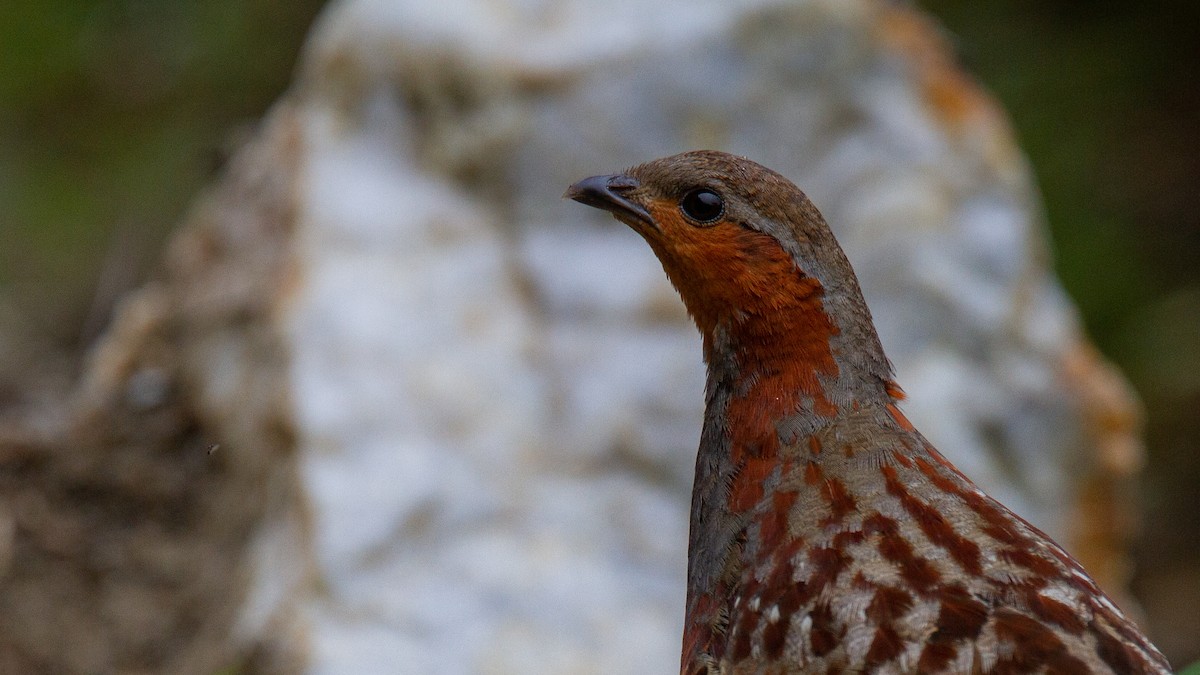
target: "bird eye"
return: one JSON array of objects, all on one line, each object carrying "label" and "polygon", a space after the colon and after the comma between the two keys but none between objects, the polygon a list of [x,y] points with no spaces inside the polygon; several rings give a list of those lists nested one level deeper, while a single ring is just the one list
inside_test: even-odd
[{"label": "bird eye", "polygon": [[706,188],[699,188],[690,191],[684,195],[680,202],[680,207],[684,215],[700,224],[711,224],[723,215],[724,209],[723,199],[715,192]]}]

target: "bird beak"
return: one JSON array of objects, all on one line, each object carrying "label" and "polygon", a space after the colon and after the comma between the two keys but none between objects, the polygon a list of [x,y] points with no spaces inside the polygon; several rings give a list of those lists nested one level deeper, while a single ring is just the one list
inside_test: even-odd
[{"label": "bird beak", "polygon": [[623,193],[637,188],[640,184],[635,178],[622,174],[614,174],[589,177],[577,182],[569,187],[563,196],[583,204],[611,212],[614,216],[630,225],[630,218],[654,230],[659,229],[646,209],[624,197]]}]

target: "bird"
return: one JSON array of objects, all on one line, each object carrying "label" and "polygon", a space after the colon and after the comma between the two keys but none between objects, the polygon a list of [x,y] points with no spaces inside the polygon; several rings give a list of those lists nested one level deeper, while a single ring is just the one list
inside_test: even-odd
[{"label": "bird", "polygon": [[820,212],[803,192],[783,176],[746,158],[711,150],[697,150],[650,161],[616,174],[588,177],[569,186],[564,197],[608,212],[640,235],[653,250],[701,335],[706,372],[705,405],[691,501],[681,675],[812,673],[1123,673],[1170,673],[1169,662],[1075,560],[1044,533],[983,492],[924,438],[899,408],[905,395],[897,382],[850,264]]}]

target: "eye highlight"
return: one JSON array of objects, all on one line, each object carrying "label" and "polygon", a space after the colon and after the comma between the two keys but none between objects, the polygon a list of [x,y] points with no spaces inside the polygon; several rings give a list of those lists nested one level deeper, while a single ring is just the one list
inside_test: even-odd
[{"label": "eye highlight", "polygon": [[684,215],[698,224],[705,225],[712,224],[724,214],[724,201],[716,192],[707,188],[697,188],[686,193],[680,201],[680,208]]}]

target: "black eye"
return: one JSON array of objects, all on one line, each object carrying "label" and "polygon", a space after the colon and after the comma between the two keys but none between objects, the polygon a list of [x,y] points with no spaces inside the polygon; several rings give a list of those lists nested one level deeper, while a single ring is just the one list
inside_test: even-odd
[{"label": "black eye", "polygon": [[708,188],[700,188],[689,191],[680,201],[680,207],[684,215],[700,224],[709,224],[721,217],[724,211],[724,202],[718,194]]}]

